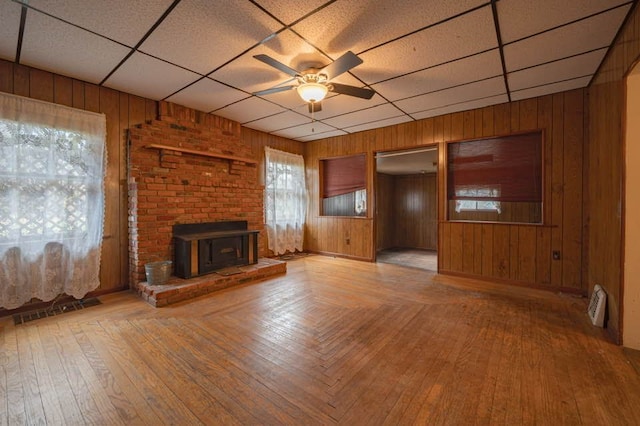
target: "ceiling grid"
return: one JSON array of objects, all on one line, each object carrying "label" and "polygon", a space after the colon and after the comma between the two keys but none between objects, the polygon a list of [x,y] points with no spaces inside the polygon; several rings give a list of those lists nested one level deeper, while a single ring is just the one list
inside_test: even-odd
[{"label": "ceiling grid", "polygon": [[[587,86],[603,60],[612,41],[637,0],[583,0],[570,2],[517,0],[434,0],[427,5],[421,0],[241,0],[232,3],[203,0],[112,0],[108,2],[77,0],[0,0],[0,58],[156,100],[165,100],[238,121],[247,127],[304,142],[334,136]],[[337,76],[332,82],[376,91],[371,100],[330,92],[322,102],[322,110],[311,115],[295,89],[258,96],[252,94],[279,85],[292,85],[290,76],[254,58],[263,54],[297,71],[325,67],[351,50],[364,62]]]}]

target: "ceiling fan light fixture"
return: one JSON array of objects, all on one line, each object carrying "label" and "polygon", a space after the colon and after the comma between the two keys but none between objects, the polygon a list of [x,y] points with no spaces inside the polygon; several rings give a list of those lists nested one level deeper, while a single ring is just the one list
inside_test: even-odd
[{"label": "ceiling fan light fixture", "polygon": [[310,103],[314,103],[322,101],[325,97],[328,92],[328,86],[318,83],[312,83],[304,83],[299,85],[296,89],[300,97],[306,102]]}]

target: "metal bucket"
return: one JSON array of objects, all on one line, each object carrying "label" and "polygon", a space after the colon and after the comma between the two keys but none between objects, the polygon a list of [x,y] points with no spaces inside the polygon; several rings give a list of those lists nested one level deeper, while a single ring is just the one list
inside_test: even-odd
[{"label": "metal bucket", "polygon": [[171,273],[172,261],[159,261],[145,264],[145,269],[147,281],[148,285],[162,285],[166,284],[169,279]]}]

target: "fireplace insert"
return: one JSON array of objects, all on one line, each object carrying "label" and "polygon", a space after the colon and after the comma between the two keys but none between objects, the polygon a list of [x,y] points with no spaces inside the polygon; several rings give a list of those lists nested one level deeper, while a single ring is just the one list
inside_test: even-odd
[{"label": "fireplace insert", "polygon": [[203,223],[174,225],[173,229],[175,260],[175,275],[185,279],[214,272],[221,269],[233,266],[239,266],[258,263],[258,230],[248,230],[247,221],[221,221]]}]

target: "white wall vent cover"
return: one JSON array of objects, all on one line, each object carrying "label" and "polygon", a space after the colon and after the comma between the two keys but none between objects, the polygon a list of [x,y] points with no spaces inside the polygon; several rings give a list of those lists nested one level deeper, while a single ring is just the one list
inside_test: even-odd
[{"label": "white wall vent cover", "polygon": [[604,323],[604,317],[606,304],[606,300],[607,296],[604,290],[600,285],[596,284],[594,288],[588,308],[588,314],[594,326],[603,327]]}]

